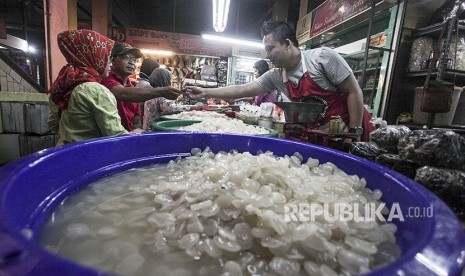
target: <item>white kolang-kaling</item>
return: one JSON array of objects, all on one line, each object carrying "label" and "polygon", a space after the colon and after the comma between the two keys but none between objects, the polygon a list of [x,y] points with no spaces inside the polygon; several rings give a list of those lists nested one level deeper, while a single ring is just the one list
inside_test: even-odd
[{"label": "white kolang-kaling", "polygon": [[176,114],[166,115],[164,117],[173,119],[192,120],[197,120],[201,121],[207,118],[227,118],[226,114],[216,112],[206,111],[199,111],[193,110],[191,111],[184,111]]},{"label": "white kolang-kaling", "polygon": [[240,120],[235,119],[221,118],[207,118],[198,123],[196,123],[185,127],[181,127],[180,130],[185,130],[197,132],[206,132],[231,133],[253,135],[268,134],[271,132],[263,127],[252,125],[247,124]]},{"label": "white kolang-kaling", "polygon": [[371,191],[365,187],[365,180],[355,175],[348,175],[331,163],[320,164],[316,159],[302,160],[302,156],[297,153],[292,156],[278,157],[269,152],[253,155],[249,153],[225,152],[214,154],[208,148],[203,151],[199,149],[192,149],[192,156],[171,161],[167,164],[134,169],[102,179],[69,198],[58,208],[43,231],[41,243],[53,252],[85,265],[124,275],[222,275],[309,275],[351,275],[363,273],[391,262],[401,254],[395,240],[396,226],[391,223],[377,220],[356,222],[344,220],[327,222],[324,216],[317,216],[314,221],[303,222],[286,220],[284,207],[290,204],[367,203],[380,204],[380,191]]}]

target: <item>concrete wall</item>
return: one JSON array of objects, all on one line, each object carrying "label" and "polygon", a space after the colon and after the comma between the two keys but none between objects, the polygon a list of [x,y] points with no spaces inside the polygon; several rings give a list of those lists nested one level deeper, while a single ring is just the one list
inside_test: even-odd
[{"label": "concrete wall", "polygon": [[40,92],[32,86],[14,70],[4,61],[0,59],[0,91],[29,92]]}]

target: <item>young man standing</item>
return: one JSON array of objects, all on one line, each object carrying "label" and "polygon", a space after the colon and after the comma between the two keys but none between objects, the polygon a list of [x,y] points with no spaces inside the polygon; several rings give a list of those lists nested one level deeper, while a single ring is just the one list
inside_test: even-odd
[{"label": "young man standing", "polygon": [[345,124],[346,131],[359,134],[362,141],[368,141],[370,132],[375,128],[370,122],[371,118],[368,112],[363,105],[363,94],[347,62],[336,52],[330,48],[324,47],[303,51],[299,49],[294,29],[287,23],[283,21],[268,21],[262,26],[263,43],[265,47],[266,57],[276,68],[271,69],[254,81],[243,85],[209,89],[189,86],[186,91],[194,98],[213,97],[228,99],[256,96],[266,92],[276,90],[285,95],[293,101],[303,101],[313,97],[323,99],[327,106],[326,116],[321,123],[321,129],[327,129],[331,116],[339,115]]},{"label": "young man standing", "polygon": [[108,77],[102,80],[101,84],[107,87],[114,95],[117,100],[118,111],[121,118],[122,124],[129,132],[137,128],[141,128],[141,115],[139,102],[143,102],[152,98],[163,97],[174,100],[180,95],[180,91],[170,86],[158,88],[144,88],[134,87],[129,78],[134,72],[136,68],[136,61],[143,56],[142,52],[138,49],[126,43],[121,43],[115,45],[111,53],[112,68]]}]

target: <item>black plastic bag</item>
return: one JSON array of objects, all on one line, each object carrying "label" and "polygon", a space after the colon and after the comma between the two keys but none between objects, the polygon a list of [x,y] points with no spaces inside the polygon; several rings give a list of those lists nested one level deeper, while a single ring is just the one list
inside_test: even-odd
[{"label": "black plastic bag", "polygon": [[400,138],[411,132],[411,131],[408,127],[401,125],[389,125],[382,128],[377,129],[370,134],[370,141],[375,142],[380,148],[385,150],[389,153],[393,153],[394,154],[398,153],[398,142]]},{"label": "black plastic bag", "polygon": [[428,129],[429,130],[416,130],[409,133],[402,137],[399,141],[398,147],[401,158],[412,161],[421,166],[429,166],[453,169],[465,170],[465,138],[452,131]]},{"label": "black plastic bag", "polygon": [[396,171],[408,177],[413,179],[415,176],[416,170],[417,170],[419,166],[413,162],[411,161],[402,159],[399,155],[395,154],[381,154],[376,158],[376,162],[387,167]]},{"label": "black plastic bag", "polygon": [[425,166],[420,168],[416,171],[415,180],[416,181],[422,184],[447,203],[447,204],[461,219],[465,218],[465,172],[457,170],[453,170],[437,168],[435,167]]},{"label": "black plastic bag", "polygon": [[370,142],[354,142],[350,144],[350,146],[349,153],[359,156],[372,161],[375,161],[377,156],[387,153],[388,152],[384,150],[379,148],[376,143]]}]

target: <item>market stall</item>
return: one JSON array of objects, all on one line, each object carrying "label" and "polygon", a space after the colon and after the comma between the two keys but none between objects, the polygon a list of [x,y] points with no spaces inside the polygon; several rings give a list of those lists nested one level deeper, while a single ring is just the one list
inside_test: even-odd
[{"label": "market stall", "polygon": [[[145,56],[157,60],[160,65],[171,71],[172,75],[172,85],[177,88],[182,88],[186,83],[207,87],[212,87],[225,86],[227,81],[228,59],[231,55],[231,47],[206,41],[197,35],[191,35],[158,31],[128,28],[113,28],[111,34],[114,39],[121,42],[126,42],[141,49]],[[138,69],[132,78],[137,81],[138,77]]]}]

